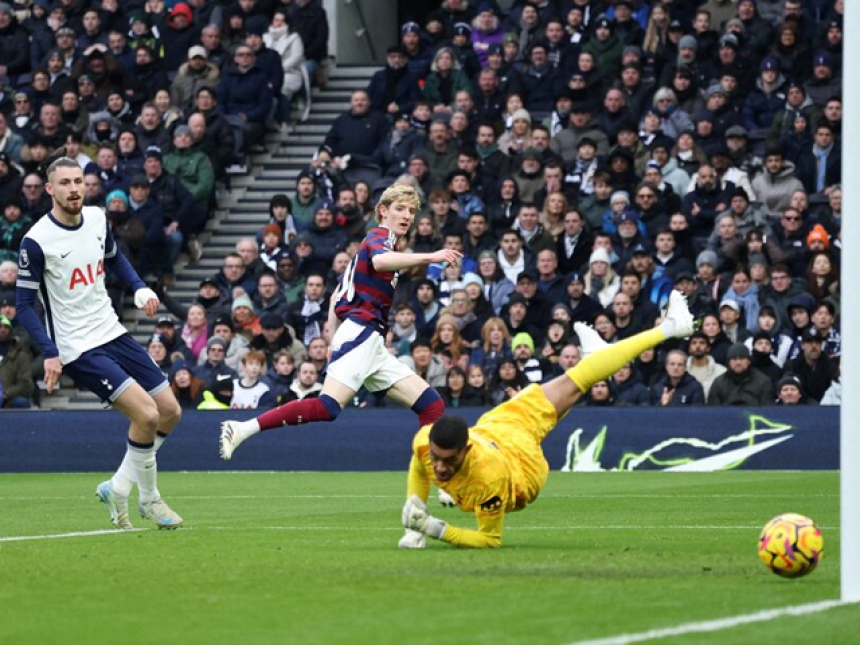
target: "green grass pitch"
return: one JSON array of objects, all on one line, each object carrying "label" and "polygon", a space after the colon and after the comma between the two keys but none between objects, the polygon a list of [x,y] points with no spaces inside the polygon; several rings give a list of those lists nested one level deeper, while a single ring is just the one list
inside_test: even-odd
[{"label": "green grass pitch", "polygon": [[[395,473],[162,473],[159,484],[166,500],[186,519],[187,528],[172,532],[152,530],[146,521],[135,518],[141,532],[42,540],[0,541],[0,644],[103,644],[396,644],[483,643],[562,644],[839,598],[838,474],[738,472],[707,474],[626,473],[570,474],[554,472],[539,500],[525,511],[508,516],[502,550],[468,551],[437,543],[417,552],[396,549],[406,475]],[[0,538],[110,529],[105,508],[93,497],[99,474],[39,475],[0,475]],[[804,617],[787,617],[712,633],[662,639],[659,643],[857,643],[860,608],[851,605]],[[820,567],[806,579],[784,581],[764,569],[755,553],[759,529],[771,516],[790,511],[810,515],[824,531],[825,555]],[[441,508],[431,497],[433,513],[461,526],[475,526],[471,515]]]}]

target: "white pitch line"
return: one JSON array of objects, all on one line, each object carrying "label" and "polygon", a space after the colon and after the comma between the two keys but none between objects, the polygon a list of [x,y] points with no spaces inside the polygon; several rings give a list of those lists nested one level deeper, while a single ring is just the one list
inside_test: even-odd
[{"label": "white pitch line", "polygon": [[644,632],[625,634],[603,638],[573,642],[569,645],[625,645],[676,636],[680,636],[697,633],[714,632],[729,629],[743,625],[769,621],[786,616],[800,616],[822,612],[837,607],[849,605],[855,603],[838,600],[829,600],[815,603],[765,610],[749,614],[745,614],[707,621],[693,622],[667,628],[649,630]]},{"label": "white pitch line", "polygon": [[[742,499],[746,498],[757,499],[761,498],[761,494],[713,494],[691,495],[641,494],[542,494],[540,499],[698,499]],[[228,499],[403,499],[403,494],[287,494],[265,495],[186,495],[178,494],[170,497],[185,499],[217,499],[221,500]],[[61,496],[8,496],[0,495],[0,500],[14,501],[70,500],[76,497]],[[803,494],[787,493],[782,496],[791,499],[828,498],[839,499],[839,494]],[[771,499],[781,495],[769,495]],[[85,499],[81,495],[76,498]]]},{"label": "white pitch line", "polygon": [[[683,525],[589,525],[587,526],[508,526],[507,530],[515,532],[520,531],[589,531],[606,530],[617,531],[621,530],[638,531],[646,530],[657,531],[677,531],[696,530],[719,531],[758,531],[761,527],[757,526]],[[204,526],[198,530],[227,531],[250,531],[255,530],[278,531],[352,531],[367,532],[397,530],[403,530],[397,526],[368,526],[362,527],[350,526]],[[837,530],[839,527],[827,526],[821,526],[821,530]]]},{"label": "white pitch line", "polygon": [[120,529],[100,530],[84,532],[73,532],[61,534],[43,535],[17,536],[0,537],[0,543],[4,542],[27,541],[35,540],[58,539],[97,536],[103,535],[122,534],[145,531],[146,529],[139,528],[127,530]]}]

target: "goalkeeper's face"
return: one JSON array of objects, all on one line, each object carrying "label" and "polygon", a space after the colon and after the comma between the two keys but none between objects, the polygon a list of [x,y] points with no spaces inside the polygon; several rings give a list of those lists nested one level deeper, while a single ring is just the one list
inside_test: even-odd
[{"label": "goalkeeper's face", "polygon": [[431,441],[429,445],[430,452],[429,452],[435,477],[438,481],[443,482],[449,481],[462,467],[471,446],[467,445],[460,449],[445,449],[440,447]]}]

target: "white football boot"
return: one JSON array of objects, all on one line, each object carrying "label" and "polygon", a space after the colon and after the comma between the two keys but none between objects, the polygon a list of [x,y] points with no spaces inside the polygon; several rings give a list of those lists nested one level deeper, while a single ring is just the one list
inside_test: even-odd
[{"label": "white football boot", "polygon": [[134,528],[130,521],[129,514],[129,502],[128,497],[121,497],[114,492],[111,486],[111,481],[107,480],[99,484],[96,489],[95,493],[99,500],[107,506],[110,514],[110,522],[119,529],[130,530]]}]

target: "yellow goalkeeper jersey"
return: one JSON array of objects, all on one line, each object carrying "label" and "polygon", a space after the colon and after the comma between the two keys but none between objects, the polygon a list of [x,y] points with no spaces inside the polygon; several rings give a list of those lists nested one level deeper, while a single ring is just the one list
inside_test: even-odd
[{"label": "yellow goalkeeper jersey", "polygon": [[539,385],[532,385],[511,400],[483,415],[469,431],[471,447],[460,470],[448,482],[438,482],[433,471],[429,447],[430,425],[421,428],[414,439],[407,497],[416,494],[423,499],[427,498],[431,482],[450,494],[462,510],[475,513],[479,531],[460,529],[449,525],[443,540],[458,546],[486,547],[500,546],[504,513],[520,510],[535,500],[546,482],[549,468],[541,448],[541,441],[557,423],[556,412]]}]

